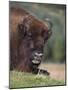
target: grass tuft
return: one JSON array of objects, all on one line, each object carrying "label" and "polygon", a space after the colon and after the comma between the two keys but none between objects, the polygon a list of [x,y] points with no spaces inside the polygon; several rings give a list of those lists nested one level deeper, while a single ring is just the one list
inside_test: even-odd
[{"label": "grass tuft", "polygon": [[31,73],[27,73],[14,71],[10,71],[10,88],[19,88],[23,87],[21,88],[28,87],[32,87],[45,86],[49,86],[60,85],[64,85],[64,81],[62,80],[57,80],[50,78],[52,77],[41,75],[35,75]]}]

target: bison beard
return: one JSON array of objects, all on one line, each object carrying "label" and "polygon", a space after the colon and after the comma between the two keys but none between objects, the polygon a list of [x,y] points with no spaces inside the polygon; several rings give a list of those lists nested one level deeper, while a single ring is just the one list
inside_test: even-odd
[{"label": "bison beard", "polygon": [[16,8],[11,7],[10,10],[10,70],[15,70],[13,69],[20,71],[29,72],[38,73],[38,67],[41,62],[43,54],[43,47],[45,42],[47,41],[51,34],[52,33],[44,23],[36,18],[36,17],[29,14],[29,13],[22,9]]}]

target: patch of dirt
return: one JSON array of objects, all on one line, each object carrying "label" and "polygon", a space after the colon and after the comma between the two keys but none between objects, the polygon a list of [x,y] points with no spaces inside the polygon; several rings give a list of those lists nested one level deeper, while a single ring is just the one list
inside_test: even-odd
[{"label": "patch of dirt", "polygon": [[64,80],[65,82],[65,64],[53,64],[49,63],[47,64],[42,64],[38,67],[41,69],[44,69],[48,71],[49,73],[50,71],[50,76],[55,79],[58,80]]}]

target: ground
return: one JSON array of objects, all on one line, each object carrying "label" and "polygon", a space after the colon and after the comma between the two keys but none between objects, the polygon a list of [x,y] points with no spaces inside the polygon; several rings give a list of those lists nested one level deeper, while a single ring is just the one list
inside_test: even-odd
[{"label": "ground", "polygon": [[40,68],[48,70],[50,73],[50,77],[53,78],[57,80],[64,80],[65,82],[65,64],[57,64],[49,63],[47,64],[42,64],[41,63]]},{"label": "ground", "polygon": [[65,64],[53,64],[49,63],[51,64],[41,64],[39,68],[42,68],[48,70],[50,72],[50,76],[41,75],[37,74],[39,75],[35,75],[30,73],[19,72],[15,71],[10,71],[10,88],[14,88],[29,87],[33,87],[37,86],[35,87],[40,86],[48,86],[61,85],[65,85]]}]

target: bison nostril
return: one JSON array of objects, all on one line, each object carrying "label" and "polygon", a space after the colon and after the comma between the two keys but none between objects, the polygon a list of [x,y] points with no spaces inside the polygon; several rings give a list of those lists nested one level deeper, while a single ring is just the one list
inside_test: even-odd
[{"label": "bison nostril", "polygon": [[35,56],[42,57],[43,55],[43,53],[37,53],[36,51]]}]

